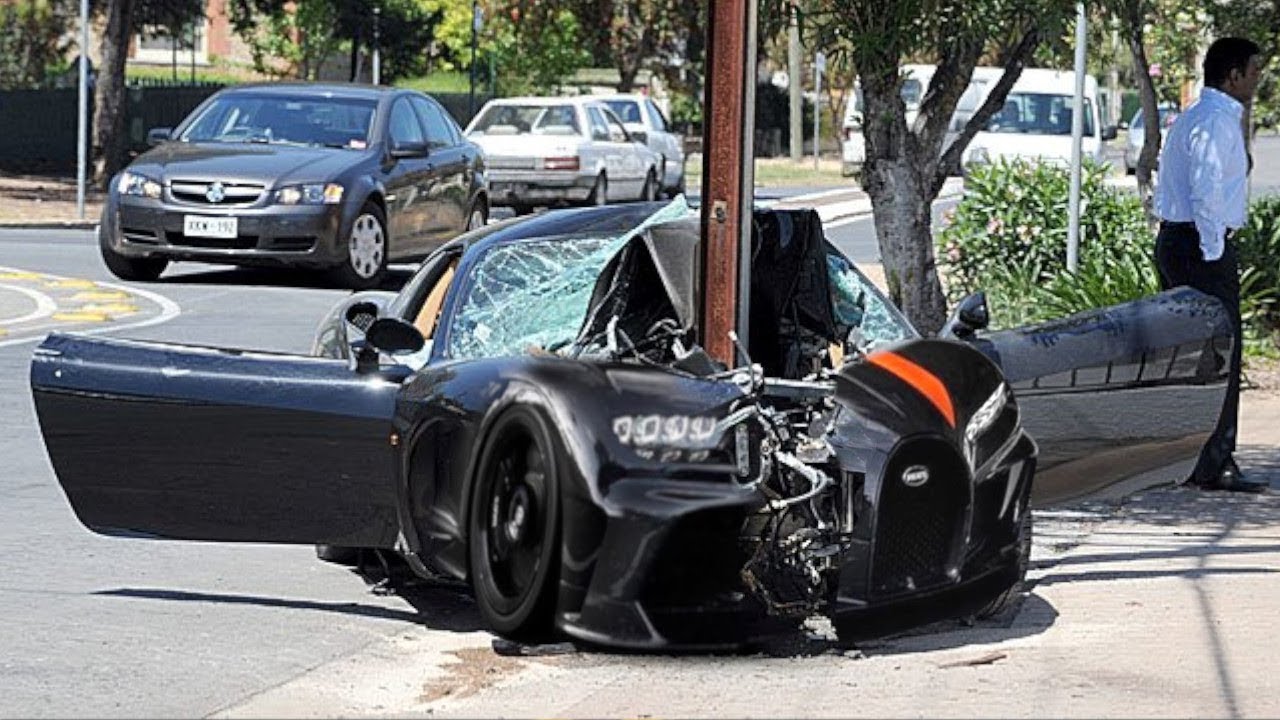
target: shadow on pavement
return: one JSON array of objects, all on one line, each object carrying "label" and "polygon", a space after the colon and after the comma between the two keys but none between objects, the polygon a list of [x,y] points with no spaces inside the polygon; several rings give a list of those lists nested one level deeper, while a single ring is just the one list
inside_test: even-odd
[{"label": "shadow on pavement", "polygon": [[146,588],[122,588],[94,592],[95,595],[186,603],[211,603],[227,605],[250,605],[262,607],[317,611],[421,625],[427,629],[455,632],[470,632],[485,629],[469,595],[451,587],[417,587],[398,588],[395,594],[411,606],[412,611],[360,603],[326,602],[247,595],[195,592]]}]

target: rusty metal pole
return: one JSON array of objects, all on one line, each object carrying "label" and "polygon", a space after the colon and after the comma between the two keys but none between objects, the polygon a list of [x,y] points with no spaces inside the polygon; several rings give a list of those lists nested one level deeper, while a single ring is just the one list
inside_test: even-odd
[{"label": "rusty metal pole", "polygon": [[704,94],[702,217],[703,345],[712,356],[732,367],[739,363],[728,332],[735,329],[744,345],[748,343],[751,231],[751,212],[753,197],[753,149],[756,59],[756,0],[717,0],[708,7],[707,77]]}]

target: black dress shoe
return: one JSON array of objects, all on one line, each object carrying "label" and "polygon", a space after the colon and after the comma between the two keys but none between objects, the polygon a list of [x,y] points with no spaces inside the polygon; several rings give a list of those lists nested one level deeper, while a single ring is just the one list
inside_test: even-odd
[{"label": "black dress shoe", "polygon": [[1233,460],[1230,460],[1219,474],[1208,481],[1196,482],[1201,488],[1208,490],[1217,490],[1237,492],[1260,493],[1266,490],[1269,486],[1268,482],[1247,479]]}]

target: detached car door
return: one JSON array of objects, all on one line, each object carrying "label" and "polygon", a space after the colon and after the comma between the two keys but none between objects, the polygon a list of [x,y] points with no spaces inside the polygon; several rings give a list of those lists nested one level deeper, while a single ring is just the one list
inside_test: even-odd
[{"label": "detached car door", "polygon": [[54,334],[35,351],[31,369],[31,385],[42,435],[55,472],[77,516],[89,529],[105,534],[196,540],[332,544],[392,548],[398,533],[394,487],[395,451],[390,441],[391,421],[401,378],[378,371],[358,375],[341,360]]},{"label": "detached car door", "polygon": [[1217,299],[1185,286],[1127,303],[1080,313],[1067,318],[981,335],[972,341],[1000,364],[1019,404],[1025,428],[1040,448],[1033,498],[1037,503],[1054,502],[1090,492],[1149,473],[1163,473],[1167,480],[1179,479],[1173,472],[1185,472],[1216,424],[1225,394],[1233,338],[1225,309]]}]

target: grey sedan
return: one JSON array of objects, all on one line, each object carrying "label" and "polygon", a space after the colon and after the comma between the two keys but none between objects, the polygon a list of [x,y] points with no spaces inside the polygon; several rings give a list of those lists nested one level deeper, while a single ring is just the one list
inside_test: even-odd
[{"label": "grey sedan", "polygon": [[373,86],[296,83],[237,87],[215,93],[174,130],[156,129],[148,135],[156,147],[139,157],[112,181],[99,232],[100,251],[109,270],[127,280],[154,280],[172,260],[189,260],[240,265],[278,265],[328,270],[343,287],[364,288],[379,285],[389,261],[422,258],[457,234],[485,223],[490,210],[483,152],[465,138],[457,124],[437,102],[422,93]]}]

